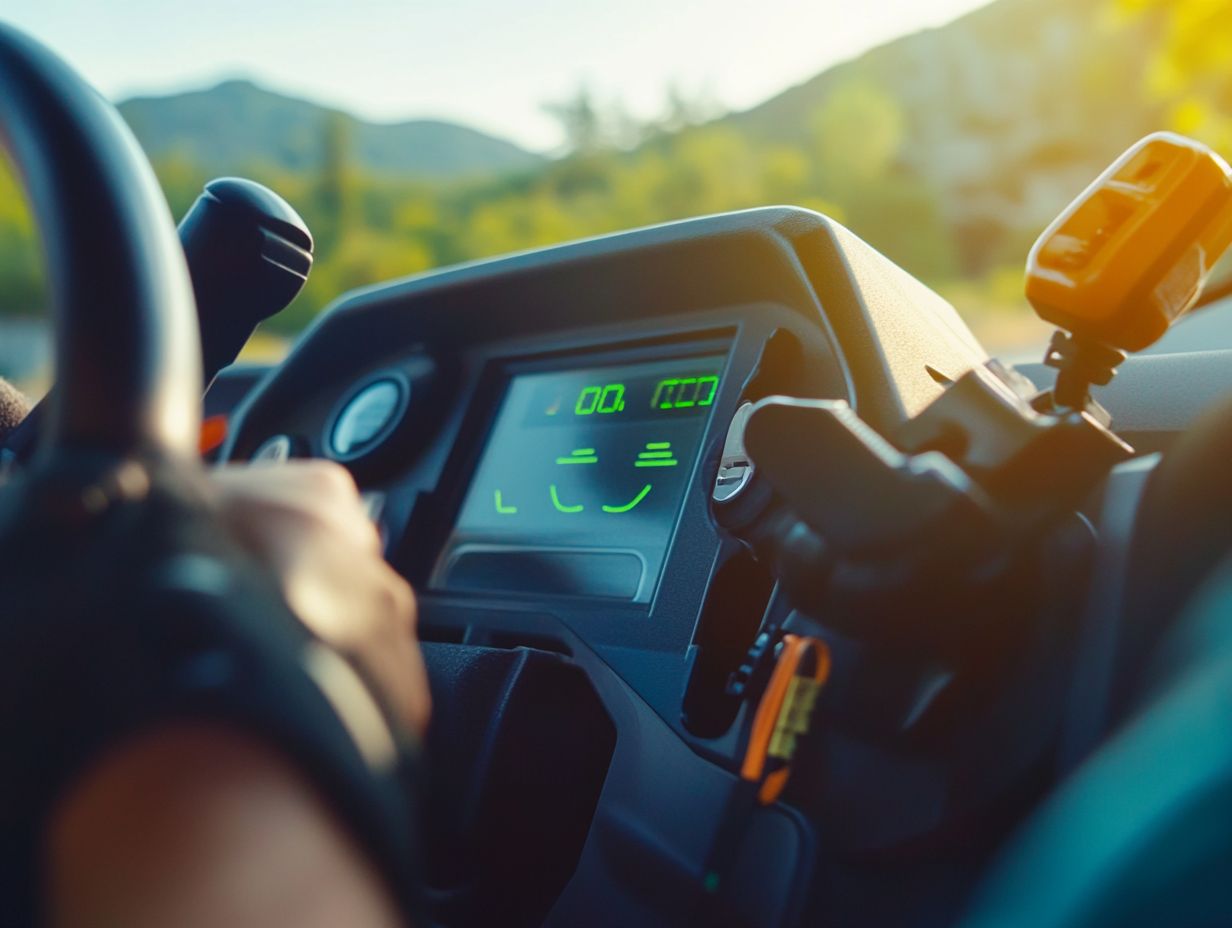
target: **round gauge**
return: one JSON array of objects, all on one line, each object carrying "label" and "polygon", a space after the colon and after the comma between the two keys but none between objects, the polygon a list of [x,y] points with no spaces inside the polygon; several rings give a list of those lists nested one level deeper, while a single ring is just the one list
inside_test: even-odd
[{"label": "round gauge", "polygon": [[348,460],[361,456],[379,445],[390,433],[398,423],[406,408],[409,391],[403,380],[390,376],[383,376],[364,385],[346,401],[334,419],[328,435],[329,450],[337,459]]},{"label": "round gauge", "polygon": [[264,441],[254,452],[249,459],[253,462],[280,463],[286,461],[293,456],[294,448],[294,440],[286,434],[278,434]]}]

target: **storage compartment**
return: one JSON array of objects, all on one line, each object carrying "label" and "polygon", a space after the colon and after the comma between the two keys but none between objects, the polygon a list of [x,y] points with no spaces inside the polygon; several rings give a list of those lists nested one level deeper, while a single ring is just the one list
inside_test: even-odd
[{"label": "storage compartment", "polygon": [[500,912],[499,924],[506,926],[539,926],[576,868],[606,776],[615,744],[615,730],[585,672],[564,655],[523,647],[508,649],[425,642],[423,649],[434,701],[433,718],[426,745],[428,776],[423,805],[429,909],[433,922],[459,928],[492,924],[493,913]]}]

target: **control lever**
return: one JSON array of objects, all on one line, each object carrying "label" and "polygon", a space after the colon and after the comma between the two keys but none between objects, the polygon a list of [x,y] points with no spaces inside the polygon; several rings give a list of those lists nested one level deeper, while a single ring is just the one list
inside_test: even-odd
[{"label": "control lever", "polygon": [[179,235],[188,261],[198,312],[203,354],[204,385],[207,389],[220,370],[233,362],[260,322],[283,310],[303,288],[313,263],[313,239],[304,221],[285,200],[261,184],[241,178],[222,178],[210,181],[179,224]]},{"label": "control lever", "polygon": [[[304,221],[284,199],[259,183],[241,178],[219,178],[208,183],[179,225],[179,234],[191,276],[197,308],[203,354],[204,389],[208,389],[220,370],[233,362],[259,323],[285,308],[302,289],[312,265],[313,239]],[[10,434],[3,448],[4,461],[27,461],[34,451],[47,398],[43,399]]]},{"label": "control lever", "polygon": [[856,637],[897,642],[935,642],[956,602],[953,595],[971,587],[967,580],[992,564],[1002,552],[1002,531],[995,508],[979,485],[942,453],[904,454],[862,422],[845,402],[773,396],[759,401],[737,415],[723,458],[732,450],[733,467],[739,447],[746,463],[738,484],[732,485],[732,467],[721,468],[713,499],[716,516],[723,526],[742,539],[782,582],[795,607],[824,617],[834,628]]},{"label": "control lever", "polygon": [[968,547],[980,535],[979,526],[987,524],[987,508],[970,478],[944,455],[934,452],[906,456],[859,419],[846,402],[770,397],[754,405],[745,427],[744,444],[756,466],[783,499],[807,523],[820,531],[835,554],[858,558],[888,556],[902,551],[929,531],[938,545]]}]

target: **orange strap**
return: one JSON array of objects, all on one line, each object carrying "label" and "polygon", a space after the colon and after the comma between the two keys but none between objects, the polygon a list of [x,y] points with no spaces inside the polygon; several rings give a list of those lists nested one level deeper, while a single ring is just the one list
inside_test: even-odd
[{"label": "orange strap", "polygon": [[[748,782],[761,782],[759,801],[766,805],[776,800],[786,786],[790,771],[789,763],[795,751],[797,736],[807,732],[809,721],[817,696],[828,677],[831,665],[829,648],[819,639],[788,634],[783,637],[782,647],[766,690],[757,707],[740,776]],[[767,772],[771,759],[781,762],[782,766]]]}]

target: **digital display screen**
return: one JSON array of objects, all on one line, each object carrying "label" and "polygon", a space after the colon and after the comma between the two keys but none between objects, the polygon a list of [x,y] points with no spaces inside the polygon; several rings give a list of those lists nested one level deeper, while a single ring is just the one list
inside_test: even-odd
[{"label": "digital display screen", "polygon": [[693,472],[708,416],[717,396],[724,357],[710,356],[514,376],[507,388],[451,536],[434,573],[433,585],[443,589],[583,596],[648,601],[657,583],[684,493]]}]

